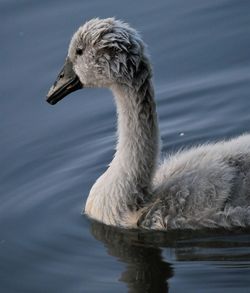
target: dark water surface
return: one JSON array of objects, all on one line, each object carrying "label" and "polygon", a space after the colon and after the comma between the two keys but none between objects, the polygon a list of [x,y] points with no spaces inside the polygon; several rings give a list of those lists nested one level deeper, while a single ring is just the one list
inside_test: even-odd
[{"label": "dark water surface", "polygon": [[72,1],[1,0],[0,4],[1,34],[0,57],[0,139],[0,292],[167,292],[250,292],[250,233],[183,233],[170,233],[127,231],[109,228],[90,221],[80,214],[91,186],[98,177],[106,168],[114,153],[115,135],[115,110],[110,92],[104,89],[79,91],[66,98],[55,107],[51,107],[44,101],[44,97],[62,65],[71,35],[80,24],[93,17],[115,16],[129,22],[141,32],[149,47],[154,65],[156,94],[163,148],[163,152],[171,152],[181,147],[230,137],[250,131],[250,0],[229,0],[207,1],[203,0],[119,1],[112,0]]}]

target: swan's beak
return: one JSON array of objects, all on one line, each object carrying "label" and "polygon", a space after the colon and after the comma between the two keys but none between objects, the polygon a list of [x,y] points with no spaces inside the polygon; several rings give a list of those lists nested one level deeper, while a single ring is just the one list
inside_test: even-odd
[{"label": "swan's beak", "polygon": [[46,98],[47,102],[53,105],[55,104],[66,96],[72,92],[77,90],[83,87],[82,84],[73,69],[73,65],[70,59],[68,58],[67,58],[64,65],[57,78],[55,82],[49,91]]}]

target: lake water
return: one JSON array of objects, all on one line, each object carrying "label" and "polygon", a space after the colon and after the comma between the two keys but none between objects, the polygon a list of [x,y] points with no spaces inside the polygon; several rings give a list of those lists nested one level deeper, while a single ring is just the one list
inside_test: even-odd
[{"label": "lake water", "polygon": [[148,45],[154,67],[156,99],[160,123],[163,152],[172,152],[182,147],[233,136],[250,131],[250,0],[224,0],[210,1],[200,0],[118,1],[112,0],[70,1],[0,0],[1,27],[0,64],[0,165],[0,293],[22,292],[210,292],[250,292],[250,234],[242,231],[226,232],[209,232],[201,231],[196,233],[176,232],[167,233],[123,230],[111,228],[88,220],[81,212],[92,184],[107,167],[114,153],[115,137],[115,110],[110,91],[101,89],[89,89],[75,92],[53,107],[46,103],[44,98],[63,63],[71,35],[82,23],[91,18],[115,16],[128,22],[139,30]]}]

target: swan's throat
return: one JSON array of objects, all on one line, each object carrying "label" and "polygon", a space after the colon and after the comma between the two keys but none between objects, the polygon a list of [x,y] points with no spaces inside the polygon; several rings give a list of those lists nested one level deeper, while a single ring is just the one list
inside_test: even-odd
[{"label": "swan's throat", "polygon": [[127,177],[131,184],[143,189],[150,186],[151,180],[154,173],[158,150],[158,129],[153,90],[152,84],[150,79],[147,79],[138,90],[124,86],[119,86],[114,89],[115,99],[117,107],[118,123],[118,139],[115,156],[109,168],[118,170]]},{"label": "swan's throat", "polygon": [[150,199],[151,195],[151,185],[156,166],[159,146],[158,139],[158,126],[154,98],[154,92],[150,76],[144,75],[144,80],[141,76],[138,82],[134,81],[133,85],[116,84],[112,89],[114,94],[117,108],[118,124],[118,138],[115,155],[107,171],[100,177],[92,188],[86,206],[86,211],[90,216],[107,224],[127,226],[135,225],[138,212]]}]

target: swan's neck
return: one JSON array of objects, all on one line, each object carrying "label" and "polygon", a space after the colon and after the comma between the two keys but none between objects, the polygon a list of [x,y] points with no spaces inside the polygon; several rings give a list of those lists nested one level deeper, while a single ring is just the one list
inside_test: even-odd
[{"label": "swan's neck", "polygon": [[100,177],[92,188],[86,206],[86,213],[92,217],[107,224],[128,226],[133,225],[136,220],[136,213],[150,198],[152,177],[153,177],[157,161],[159,144],[158,141],[158,126],[154,98],[154,92],[151,79],[149,75],[140,76],[140,80],[136,81],[131,85],[117,84],[112,88],[115,98],[117,108],[118,122],[118,141],[115,155],[107,171]]},{"label": "swan's neck", "polygon": [[115,99],[117,107],[118,123],[118,140],[115,157],[110,166],[110,171],[118,171],[125,175],[130,184],[134,185],[138,190],[150,187],[152,177],[154,172],[158,151],[158,129],[152,85],[150,78],[137,91],[126,86],[115,86],[114,91]]}]

